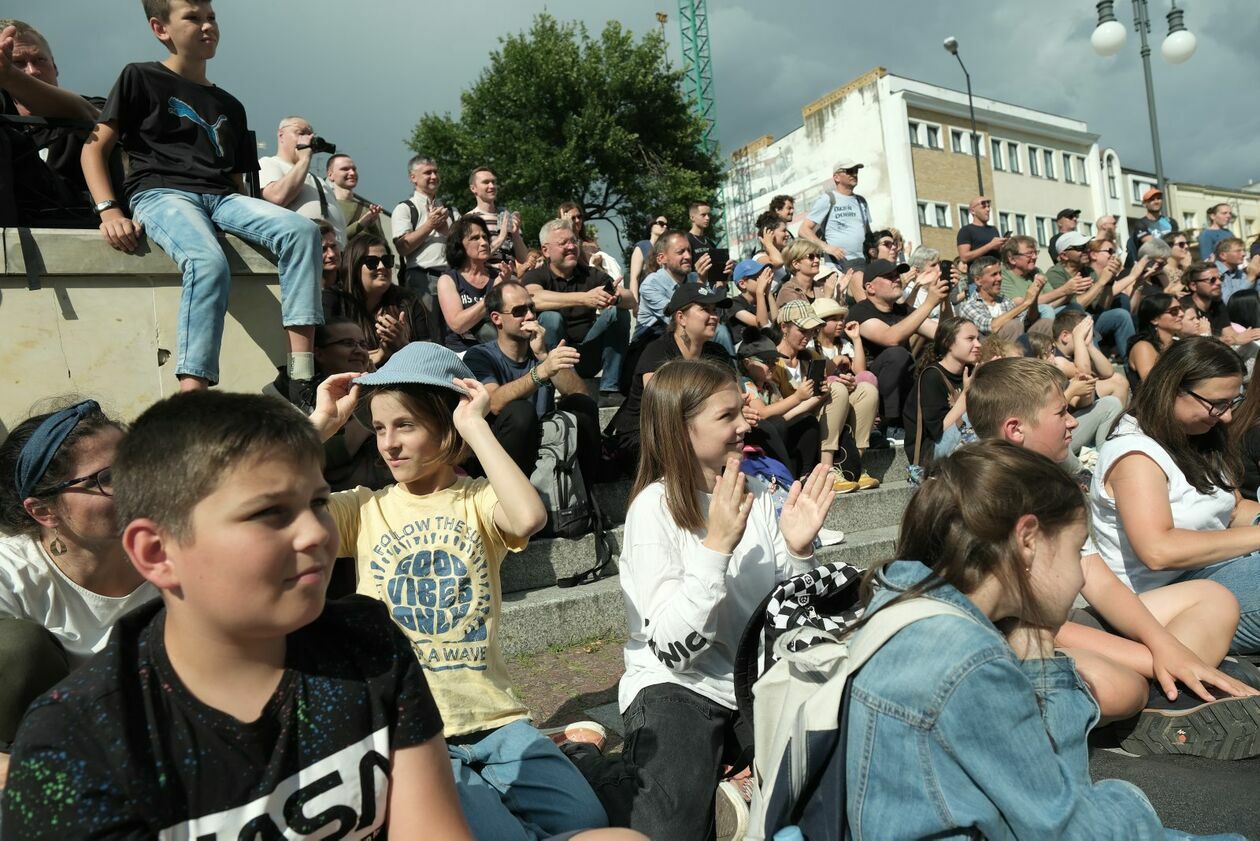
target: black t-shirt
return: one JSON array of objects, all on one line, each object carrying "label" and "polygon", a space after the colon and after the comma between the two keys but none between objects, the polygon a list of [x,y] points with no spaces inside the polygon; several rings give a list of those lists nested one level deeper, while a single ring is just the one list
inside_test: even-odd
[{"label": "black t-shirt", "polygon": [[[890,312],[883,312],[877,309],[868,298],[853,305],[850,309],[849,320],[860,324],[870,319],[877,319],[889,326],[894,326],[910,314],[910,310],[906,304],[902,303],[895,304]],[[863,335],[863,344],[868,362],[878,357],[887,347],[871,340]]]},{"label": "black t-shirt", "polygon": [[1260,426],[1254,426],[1244,434],[1242,444],[1244,467],[1243,478],[1239,491],[1243,497],[1253,500],[1257,500],[1257,489],[1260,485]]},{"label": "black t-shirt", "polygon": [[756,318],[756,305],[750,303],[740,295],[730,299],[732,304],[726,311],[726,322],[730,325],[731,331],[737,342],[749,341],[760,337],[764,335],[762,328],[758,326],[751,326],[736,318],[736,314],[740,312],[746,312]]},{"label": "black t-shirt", "polygon": [[1000,232],[994,227],[990,225],[979,225],[972,223],[961,227],[956,238],[956,245],[969,244],[973,250],[984,246],[1000,236]]},{"label": "black t-shirt", "polygon": [[951,407],[950,401],[951,393],[956,394],[961,391],[963,384],[963,374],[954,374],[937,365],[930,365],[918,376],[902,411],[908,454],[913,463],[918,463],[918,456],[916,448],[918,409],[921,401],[923,413],[923,448],[930,453],[935,443],[940,441],[943,433],[943,421]]},{"label": "black t-shirt", "polygon": [[[79,193],[87,190],[80,161],[81,150],[90,131],[86,128],[82,129],[62,127],[34,126],[22,126],[18,129],[30,139],[36,150],[47,150],[46,165],[61,178],[72,192]],[[18,115],[16,104],[8,93],[0,88],[0,114]],[[99,97],[83,97],[99,110],[105,104],[105,100]],[[121,158],[115,155],[111,160],[111,172],[117,163],[117,170],[121,172]]]},{"label": "black t-shirt", "polygon": [[[555,276],[549,265],[543,265],[521,276],[520,282],[525,285],[536,285],[547,291],[565,294],[586,292],[611,282],[612,278],[601,270],[586,265],[578,264],[571,278],[565,279]],[[571,347],[581,344],[597,317],[597,312],[594,308],[583,306],[571,306],[559,310],[565,321],[565,338]]]},{"label": "black t-shirt", "polygon": [[[500,271],[495,265],[487,265],[489,279],[485,286],[480,288],[468,282],[460,271],[452,268],[443,273],[452,279],[461,304],[461,309],[468,309],[484,299],[489,290],[494,286]],[[482,326],[490,323],[488,312],[480,321],[466,329],[463,333],[456,333],[446,323],[439,306],[435,308],[439,316],[444,345],[457,352],[463,352],[479,344],[481,340],[477,335]]]},{"label": "black t-shirt", "polygon": [[195,699],[172,668],[162,639],[166,614],[160,601],[135,610],[117,623],[106,649],[30,707],[17,736],[4,802],[4,838],[60,837],[280,838],[288,832],[303,836],[323,831],[334,837],[366,837],[383,824],[391,754],[396,750],[424,743],[442,732],[442,719],[409,643],[390,618],[384,605],[363,596],[328,602],[319,619],[289,635],[284,676],[256,722],[244,723]]},{"label": "black t-shirt", "polygon": [[[643,391],[643,375],[655,372],[670,360],[681,358],[682,354],[672,334],[666,334],[648,344],[639,358],[626,400],[610,423],[607,431],[617,437],[618,448],[636,453],[639,446],[640,411]],[[722,346],[713,341],[707,341],[701,351],[701,358],[712,360],[733,368],[735,362]]]},{"label": "black t-shirt", "polygon": [[258,171],[257,150],[249,134],[245,109],[235,97],[218,87],[200,85],[187,80],[155,61],[125,66],[102,111],[98,121],[115,123],[130,165],[125,187],[128,198],[145,189],[168,188],[206,194],[227,195],[237,191],[233,174]]}]

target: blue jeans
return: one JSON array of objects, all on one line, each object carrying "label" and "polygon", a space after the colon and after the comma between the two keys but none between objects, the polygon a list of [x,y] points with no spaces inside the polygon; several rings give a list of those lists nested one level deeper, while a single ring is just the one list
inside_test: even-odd
[{"label": "blue jeans", "polygon": [[1112,308],[1099,313],[1095,320],[1093,342],[1098,347],[1101,337],[1109,337],[1116,352],[1122,356],[1126,354],[1129,341],[1136,332],[1132,316],[1127,309],[1118,309]]},{"label": "blue jeans", "polygon": [[1227,588],[1238,599],[1240,607],[1240,617],[1238,626],[1230,646],[1230,654],[1251,654],[1260,653],[1260,552],[1254,552],[1244,556],[1187,572],[1179,577],[1179,581],[1202,579],[1211,580]]},{"label": "blue jeans", "polygon": [[475,837],[480,841],[531,841],[576,830],[607,827],[607,817],[595,794],[580,772],[550,739],[543,735],[526,720],[519,720],[494,730],[475,742],[464,744],[448,743],[448,751],[462,809]]},{"label": "blue jeans", "polygon": [[[578,375],[584,378],[593,376],[602,370],[599,388],[601,392],[613,392],[618,390],[622,362],[629,343],[630,329],[630,316],[628,310],[617,307],[610,307],[600,312],[582,340],[577,346],[581,356],[577,371]],[[565,320],[561,312],[552,310],[539,313],[538,320],[546,330],[545,344],[550,352],[567,332]]]},{"label": "blue jeans", "polygon": [[178,264],[183,276],[177,335],[176,375],[192,375],[217,383],[224,321],[228,306],[231,272],[227,259],[216,238],[216,228],[269,249],[278,259],[282,317],[284,327],[322,325],[320,236],[315,222],[266,201],[236,194],[220,195],[202,194],[158,187],[135,194],[130,201],[133,217],[142,224],[149,237]]}]

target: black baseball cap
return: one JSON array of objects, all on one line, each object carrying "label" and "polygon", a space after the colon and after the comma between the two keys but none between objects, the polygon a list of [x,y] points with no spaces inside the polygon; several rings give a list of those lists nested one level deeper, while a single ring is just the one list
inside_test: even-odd
[{"label": "black baseball cap", "polygon": [[719,308],[725,308],[731,306],[731,299],[722,291],[707,291],[697,283],[688,282],[678,285],[664,311],[665,316],[669,316],[692,304],[710,305]]},{"label": "black baseball cap", "polygon": [[1058,212],[1055,218],[1056,221],[1065,218],[1078,218],[1082,212],[1080,209],[1074,209],[1066,208]]},{"label": "black baseball cap", "polygon": [[776,346],[770,339],[762,337],[742,341],[737,350],[737,355],[739,359],[755,358],[767,364],[774,364],[779,356]]},{"label": "black baseball cap", "polygon": [[870,282],[877,278],[895,274],[899,275],[910,270],[909,264],[903,263],[895,264],[887,260],[873,260],[862,269],[864,283]]}]

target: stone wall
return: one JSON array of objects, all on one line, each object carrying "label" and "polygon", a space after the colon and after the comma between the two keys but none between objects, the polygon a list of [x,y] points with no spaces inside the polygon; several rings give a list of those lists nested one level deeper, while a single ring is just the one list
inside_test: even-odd
[{"label": "stone wall", "polygon": [[[179,388],[174,374],[181,278],[176,266],[163,252],[145,241],[139,254],[130,255],[112,250],[95,230],[32,229],[33,251],[31,262],[37,273],[37,290],[28,288],[27,265],[16,229],[3,229],[3,271],[0,275],[0,434],[28,415],[33,404],[46,398],[72,394],[96,398],[109,411],[129,420],[153,402]],[[278,279],[273,257],[264,250],[230,236],[220,239],[232,267],[233,280],[220,364],[223,389],[256,392],[274,377],[285,356],[285,335],[281,325]]]}]

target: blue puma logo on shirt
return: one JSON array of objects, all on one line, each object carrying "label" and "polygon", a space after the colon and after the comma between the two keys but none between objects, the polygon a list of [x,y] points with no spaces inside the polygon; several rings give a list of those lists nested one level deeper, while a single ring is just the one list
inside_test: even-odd
[{"label": "blue puma logo on shirt", "polygon": [[175,97],[171,97],[168,101],[168,110],[172,115],[185,118],[204,129],[215,148],[216,155],[220,158],[224,158],[224,151],[219,138],[220,129],[229,120],[226,115],[220,116],[216,121],[213,126],[206,122],[190,105]]}]

